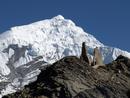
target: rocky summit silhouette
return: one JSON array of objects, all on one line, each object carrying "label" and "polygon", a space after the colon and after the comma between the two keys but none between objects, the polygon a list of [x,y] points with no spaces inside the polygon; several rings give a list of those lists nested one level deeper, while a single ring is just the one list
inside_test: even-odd
[{"label": "rocky summit silhouette", "polygon": [[104,66],[101,66],[96,69],[95,69],[86,62],[74,56],[69,56],[63,58],[44,69],[41,69],[41,72],[37,78],[37,80],[27,85],[21,90],[16,92],[17,93],[10,94],[6,96],[3,96],[3,98],[130,98],[130,59],[127,59],[129,58],[123,56],[119,56],[116,60]]}]

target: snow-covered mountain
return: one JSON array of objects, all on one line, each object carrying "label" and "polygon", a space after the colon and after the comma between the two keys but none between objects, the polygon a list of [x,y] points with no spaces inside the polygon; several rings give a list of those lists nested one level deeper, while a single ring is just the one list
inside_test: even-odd
[{"label": "snow-covered mountain", "polygon": [[4,95],[8,93],[14,92],[30,82],[36,80],[36,77],[40,72],[39,68],[43,67],[49,63],[52,63],[60,59],[65,56],[72,55],[80,56],[80,54],[82,42],[86,42],[88,49],[89,54],[91,55],[92,53],[93,48],[97,47],[101,50],[103,57],[105,63],[108,63],[113,60],[119,55],[123,55],[130,58],[130,53],[124,51],[117,48],[111,47],[105,45],[99,41],[93,36],[86,32],[81,28],[75,25],[72,21],[68,19],[64,19],[64,17],[60,15],[59,15],[51,19],[48,19],[30,24],[29,25],[19,26],[14,27],[0,35],[0,87],[1,95]]}]

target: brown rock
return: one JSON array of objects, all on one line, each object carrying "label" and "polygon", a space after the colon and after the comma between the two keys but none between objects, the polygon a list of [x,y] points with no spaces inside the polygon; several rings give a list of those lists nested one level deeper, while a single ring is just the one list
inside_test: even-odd
[{"label": "brown rock", "polygon": [[104,66],[101,53],[100,52],[97,46],[94,50],[94,52],[93,65],[94,65],[93,68],[98,68],[100,66]]},{"label": "brown rock", "polygon": [[89,65],[89,59],[87,55],[87,51],[86,46],[84,41],[82,44],[82,49],[80,59],[88,63]]}]

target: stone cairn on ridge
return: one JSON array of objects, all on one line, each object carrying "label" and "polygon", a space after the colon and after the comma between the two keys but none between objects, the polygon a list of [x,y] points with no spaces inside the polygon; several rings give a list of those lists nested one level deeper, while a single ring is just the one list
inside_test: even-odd
[{"label": "stone cairn on ridge", "polygon": [[87,49],[84,41],[82,44],[82,49],[80,59],[86,62],[90,65],[94,67],[93,68],[97,69],[99,66],[103,66],[106,64],[103,63],[102,56],[98,48],[99,47],[94,48],[93,57],[93,61],[91,57],[88,57],[88,54]]}]

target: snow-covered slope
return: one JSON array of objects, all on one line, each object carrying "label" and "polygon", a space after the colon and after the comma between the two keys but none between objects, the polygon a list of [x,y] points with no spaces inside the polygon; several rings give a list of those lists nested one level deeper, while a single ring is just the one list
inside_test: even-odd
[{"label": "snow-covered slope", "polygon": [[30,82],[35,80],[40,71],[39,69],[41,66],[45,66],[48,63],[52,63],[60,59],[65,56],[72,55],[74,55],[79,56],[80,54],[82,42],[86,42],[90,55],[94,47],[99,47],[102,53],[104,60],[104,62],[108,63],[114,59],[119,55],[123,55],[129,57],[130,57],[130,53],[127,52],[116,48],[106,46],[100,42],[93,36],[84,31],[83,30],[83,29],[75,25],[71,20],[66,19],[65,20],[63,16],[59,15],[51,19],[48,19],[30,24],[28,25],[12,27],[10,30],[5,32],[0,35],[0,86],[2,95],[6,94],[7,93],[13,92],[22,87],[26,84]]}]

